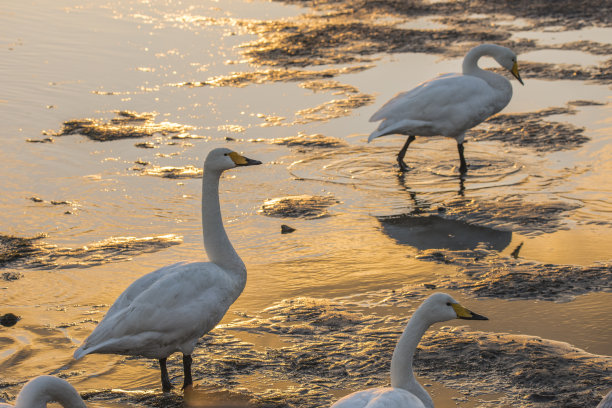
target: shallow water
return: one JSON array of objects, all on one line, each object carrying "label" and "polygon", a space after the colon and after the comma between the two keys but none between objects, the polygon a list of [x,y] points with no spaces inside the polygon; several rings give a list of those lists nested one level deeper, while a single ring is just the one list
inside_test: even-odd
[{"label": "shallow water", "polygon": [[[416,371],[439,407],[516,406],[534,407],[569,406],[572,399],[589,405],[611,387],[612,239],[612,146],[609,60],[611,28],[588,12],[582,29],[568,16],[564,32],[547,15],[533,21],[529,11],[486,28],[486,18],[442,2],[434,10],[397,4],[383,10],[380,2],[368,2],[346,21],[348,0],[329,10],[323,1],[315,11],[298,1],[291,4],[255,0],[164,2],[83,2],[64,1],[7,3],[0,14],[0,95],[2,191],[0,221],[0,316],[12,312],[21,318],[14,326],[0,328],[0,398],[12,399],[26,380],[39,373],[65,376],[96,407],[143,406],[183,406],[181,392],[161,396],[156,362],[144,359],[92,355],[75,363],[71,355],[127,284],[151,270],[184,259],[204,259],[199,211],[202,161],[210,149],[224,145],[264,162],[264,166],[227,172],[221,182],[221,199],[226,229],[249,271],[247,287],[219,327],[203,338],[195,356],[194,377],[197,387],[189,406],[219,401],[260,406],[324,406],[353,390],[387,383],[390,352],[408,316],[433,287],[450,293],[491,321],[470,323],[465,334],[431,331],[423,342],[425,353]],[[517,49],[526,86],[513,82],[514,97],[502,115],[470,131],[465,152],[471,171],[460,179],[453,140],[416,139],[406,157],[411,171],[398,175],[395,155],[404,139],[396,135],[365,144],[373,125],[366,120],[386,99],[436,74],[458,70],[468,34],[461,29],[486,34]],[[477,366],[475,354],[453,353],[463,341],[481,350],[499,350],[494,364]],[[528,355],[509,346],[516,340],[546,359],[548,372],[535,370]],[[303,47],[290,56],[284,34],[296,31]],[[589,386],[550,374],[552,367],[583,376]],[[412,39],[422,40],[428,27],[447,31],[442,38],[411,44]],[[450,372],[433,370],[436,352],[452,363]],[[173,382],[180,383],[180,365],[176,355],[169,363]],[[573,359],[561,341],[586,352]],[[281,235],[283,223],[296,231]],[[77,122],[76,132],[61,131]],[[381,348],[367,337],[381,338]]]}]

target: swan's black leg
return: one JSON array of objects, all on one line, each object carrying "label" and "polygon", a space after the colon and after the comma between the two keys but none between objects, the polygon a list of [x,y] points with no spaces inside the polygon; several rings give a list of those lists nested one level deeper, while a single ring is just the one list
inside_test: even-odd
[{"label": "swan's black leg", "polygon": [[397,159],[401,171],[406,171],[408,168],[404,162],[404,158],[407,150],[411,142],[415,140],[415,136],[414,135],[410,135],[407,139],[404,145],[398,154]]},{"label": "swan's black leg", "polygon": [[183,355],[184,378],[183,390],[186,390],[185,389],[193,384],[192,377],[191,373],[192,359],[191,355]]},{"label": "swan's black leg", "polygon": [[173,387],[170,381],[167,369],[166,362],[166,358],[161,358],[163,359],[159,359],[161,374],[162,388],[163,392],[169,392]]},{"label": "swan's black leg", "polygon": [[467,164],[464,157],[464,148],[463,143],[459,143],[457,144],[460,160],[460,167],[459,169],[461,173],[466,173],[467,171]]}]

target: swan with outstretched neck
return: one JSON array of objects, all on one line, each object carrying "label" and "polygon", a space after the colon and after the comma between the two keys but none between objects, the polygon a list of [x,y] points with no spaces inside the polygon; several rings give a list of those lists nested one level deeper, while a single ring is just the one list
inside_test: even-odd
[{"label": "swan with outstretched neck", "polygon": [[193,383],[191,373],[192,353],[199,338],[216,326],[245,287],[247,275],[245,265],[233,247],[223,226],[219,198],[219,183],[222,172],[233,168],[261,164],[260,161],[249,159],[226,148],[218,148],[209,152],[204,163],[202,191],[202,222],[205,250],[210,262],[181,262],[163,267],[136,280],[120,295],[91,334],[75,352],[74,356],[76,360],[90,353],[130,355],[159,359],[162,387],[165,393],[172,388],[165,361],[173,352],[183,353],[184,389]]},{"label": "swan with outstretched neck", "polygon": [[65,380],[52,376],[44,375],[35,378],[26,383],[20,392],[15,402],[15,405],[0,403],[0,408],[46,408],[48,402],[57,402],[65,408],[87,408],[81,397],[72,385]]},{"label": "swan with outstretched neck", "polygon": [[516,55],[510,49],[492,44],[483,44],[470,50],[463,60],[462,73],[444,74],[421,84],[409,91],[398,94],[369,118],[371,122],[382,121],[376,130],[369,135],[368,142],[379,137],[394,134],[409,135],[398,155],[397,160],[401,170],[406,172],[407,168],[404,159],[407,149],[416,136],[444,136],[456,139],[460,160],[460,173],[466,173],[468,168],[464,155],[464,144],[465,132],[503,109],[512,99],[512,85],[504,76],[479,68],[478,61],[483,56],[491,57],[507,70],[523,85],[523,82],[519,74]]},{"label": "swan with outstretched neck", "polygon": [[462,306],[449,295],[442,293],[435,293],[427,298],[413,314],[402,334],[393,353],[391,363],[391,387],[379,387],[356,392],[344,397],[331,406],[334,408],[434,408],[433,401],[425,389],[419,384],[414,375],[412,364],[415,351],[419,342],[426,331],[433,323],[446,321],[458,318],[472,320],[488,320],[487,318],[471,311]]}]

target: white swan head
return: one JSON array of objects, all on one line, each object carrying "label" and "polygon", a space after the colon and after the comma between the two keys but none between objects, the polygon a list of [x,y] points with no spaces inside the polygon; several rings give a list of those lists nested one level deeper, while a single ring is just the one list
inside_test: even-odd
[{"label": "white swan head", "polygon": [[473,312],[462,306],[448,294],[442,293],[435,293],[426,299],[419,308],[419,312],[428,319],[430,324],[456,319],[479,320],[488,320],[488,318]]},{"label": "white swan head", "polygon": [[502,67],[506,69],[523,85],[524,85],[519,73],[518,68],[517,57],[515,53],[511,50],[505,47],[497,46],[494,51],[492,56]]},{"label": "white swan head", "polygon": [[263,164],[261,161],[247,158],[227,148],[217,148],[210,151],[205,159],[204,166],[205,170],[222,172],[239,166],[246,166]]}]

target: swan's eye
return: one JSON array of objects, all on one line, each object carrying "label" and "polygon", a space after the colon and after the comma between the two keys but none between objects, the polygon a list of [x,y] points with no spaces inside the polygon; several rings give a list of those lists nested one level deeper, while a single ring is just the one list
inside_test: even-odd
[{"label": "swan's eye", "polygon": [[451,306],[451,303],[449,302],[446,303],[447,306]]},{"label": "swan's eye", "polygon": [[225,153],[224,156],[228,156],[228,153]]}]

